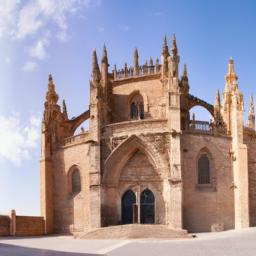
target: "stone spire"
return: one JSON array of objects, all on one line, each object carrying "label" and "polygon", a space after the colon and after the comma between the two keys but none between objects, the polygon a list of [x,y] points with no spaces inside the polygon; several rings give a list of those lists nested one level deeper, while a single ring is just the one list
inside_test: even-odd
[{"label": "stone spire", "polygon": [[68,120],[68,116],[66,104],[64,99],[63,98],[62,107],[62,111],[65,119]]},{"label": "stone spire", "polygon": [[92,77],[93,81],[98,82],[100,81],[101,77],[100,70],[99,68],[97,56],[96,49],[93,50],[92,63]]},{"label": "stone spire", "polygon": [[139,73],[139,60],[138,62],[139,57],[137,48],[135,48],[134,53],[134,74],[136,77]]},{"label": "stone spire", "polygon": [[228,71],[226,75],[226,80],[227,84],[232,85],[238,84],[237,83],[238,78],[237,76],[234,69],[234,61],[231,57],[229,60],[228,69]]},{"label": "stone spire", "polygon": [[184,64],[183,71],[182,79],[184,80],[188,80],[187,73],[187,66],[188,65]]},{"label": "stone spire", "polygon": [[176,56],[178,53],[178,51],[176,43],[176,39],[175,34],[172,34],[172,52],[173,56]]},{"label": "stone spire", "polygon": [[160,72],[159,71],[159,60],[160,59],[156,58],[155,65],[156,73]]},{"label": "stone spire", "polygon": [[103,48],[102,61],[101,59],[102,63],[106,63],[108,66],[108,61],[107,52],[106,45],[104,44]]},{"label": "stone spire", "polygon": [[164,42],[162,50],[162,55],[166,57],[166,59],[169,55],[168,47],[167,43],[166,34],[164,37]]},{"label": "stone spire", "polygon": [[214,113],[215,121],[219,121],[220,117],[221,102],[220,101],[220,94],[219,90],[217,90],[215,100],[214,109]]},{"label": "stone spire", "polygon": [[219,106],[220,108],[220,94],[219,90],[217,90],[215,100],[215,106]]},{"label": "stone spire", "polygon": [[53,83],[53,79],[51,74],[49,74],[48,81],[48,90],[46,96],[46,101],[48,105],[56,105],[57,102],[59,97],[58,96],[58,95],[55,90],[55,84]]},{"label": "stone spire", "polygon": [[162,50],[162,54],[161,58],[162,62],[162,80],[165,76],[166,78],[168,74],[168,58],[169,54],[167,42],[166,35],[164,37],[164,42]]},{"label": "stone spire", "polygon": [[250,106],[248,119],[249,121],[249,128],[254,129],[255,129],[255,117],[254,106],[254,102],[252,94],[250,97]]},{"label": "stone spire", "polygon": [[181,91],[186,94],[186,92],[187,94],[189,90],[189,86],[187,72],[187,68],[186,64],[184,64],[182,77],[181,78]]},{"label": "stone spire", "polygon": [[173,33],[172,38],[172,53],[169,59],[169,77],[174,77],[178,78],[179,74],[178,69],[180,58],[178,54],[178,51],[176,41],[175,35]]}]

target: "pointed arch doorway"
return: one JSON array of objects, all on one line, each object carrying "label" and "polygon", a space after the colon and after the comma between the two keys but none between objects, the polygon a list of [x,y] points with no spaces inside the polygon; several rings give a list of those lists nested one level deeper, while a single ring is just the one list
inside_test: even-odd
[{"label": "pointed arch doorway", "polygon": [[155,222],[155,197],[152,191],[148,189],[146,189],[141,193],[140,198],[140,223],[145,224],[154,224]]},{"label": "pointed arch doorway", "polygon": [[154,224],[155,222],[155,197],[152,191],[148,189],[146,189],[140,194],[139,203],[137,203],[137,201],[135,193],[131,190],[126,191],[122,197],[121,207],[122,209],[122,224],[130,224],[134,223],[149,224]]},{"label": "pointed arch doorway", "polygon": [[137,213],[138,211],[136,201],[136,197],[135,193],[131,190],[127,190],[122,197],[122,224],[128,224],[137,223],[137,218],[138,220]]}]

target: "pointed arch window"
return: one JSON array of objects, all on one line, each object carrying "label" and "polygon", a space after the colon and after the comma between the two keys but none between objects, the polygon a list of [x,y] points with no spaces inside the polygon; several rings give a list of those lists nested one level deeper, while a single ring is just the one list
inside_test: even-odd
[{"label": "pointed arch window", "polygon": [[71,192],[74,194],[79,193],[81,190],[81,182],[80,171],[76,168],[72,171],[71,178]]},{"label": "pointed arch window", "polygon": [[138,110],[136,105],[135,102],[132,102],[131,107],[130,114],[131,112],[131,119],[137,119],[138,114]]},{"label": "pointed arch window", "polygon": [[130,118],[133,120],[140,119],[144,119],[144,105],[143,98],[139,93],[135,95],[134,95],[131,100],[130,107]]},{"label": "pointed arch window", "polygon": [[208,157],[207,154],[202,154],[198,160],[198,184],[210,184],[210,162]]}]

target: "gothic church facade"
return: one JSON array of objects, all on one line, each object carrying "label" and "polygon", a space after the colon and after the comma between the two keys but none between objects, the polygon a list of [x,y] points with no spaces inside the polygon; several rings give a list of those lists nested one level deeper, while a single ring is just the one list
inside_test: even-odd
[{"label": "gothic church facade", "polygon": [[[41,175],[41,214],[45,217],[47,233],[68,233],[85,232],[101,227],[133,223],[144,224],[162,224],[174,229],[185,229],[191,232],[218,230],[237,229],[256,225],[256,163],[255,159],[256,147],[255,119],[253,101],[251,96],[249,119],[249,124],[244,125],[244,104],[243,95],[238,88],[238,79],[234,69],[234,61],[230,58],[226,78],[226,83],[222,96],[217,92],[215,103],[211,104],[191,94],[186,66],[180,76],[179,67],[180,59],[174,35],[170,51],[165,37],[160,62],[151,60],[140,67],[138,52],[135,48],[133,67],[124,66],[120,71],[115,68],[110,73],[106,46],[99,66],[95,49],[92,57],[92,75],[90,83],[90,104],[88,110],[69,120],[66,104],[60,107],[53,79],[49,76],[42,127],[42,143],[40,167]],[[208,110],[213,118],[212,122],[198,121],[189,112],[195,106],[200,106]],[[85,120],[89,120],[89,130],[75,134],[75,132]]]}]

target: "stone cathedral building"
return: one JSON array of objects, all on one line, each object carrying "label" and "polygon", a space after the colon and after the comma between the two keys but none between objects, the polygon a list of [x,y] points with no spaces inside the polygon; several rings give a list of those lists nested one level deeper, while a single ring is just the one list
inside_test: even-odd
[{"label": "stone cathedral building", "polygon": [[[48,233],[72,233],[89,231],[101,227],[133,223],[144,224],[162,224],[172,229],[185,229],[191,232],[218,230],[237,229],[256,225],[256,140],[253,98],[251,96],[248,125],[244,123],[244,102],[243,95],[238,87],[238,78],[234,69],[234,61],[230,59],[221,98],[218,90],[214,104],[209,103],[191,94],[186,65],[180,73],[180,58],[174,35],[170,51],[165,37],[160,62],[151,60],[140,66],[138,52],[135,48],[133,67],[128,67],[126,63],[123,69],[110,71],[106,47],[104,46],[102,58],[99,64],[95,49],[92,58],[92,74],[90,82],[90,105],[83,113],[74,118],[69,119],[65,100],[62,109],[58,103],[59,98],[51,75],[49,81],[42,124],[41,179],[41,212],[46,221],[46,229]],[[212,122],[199,121],[189,111],[193,106],[200,106],[208,110],[212,117]],[[89,128],[78,133],[74,133],[85,120],[89,120]]]}]

